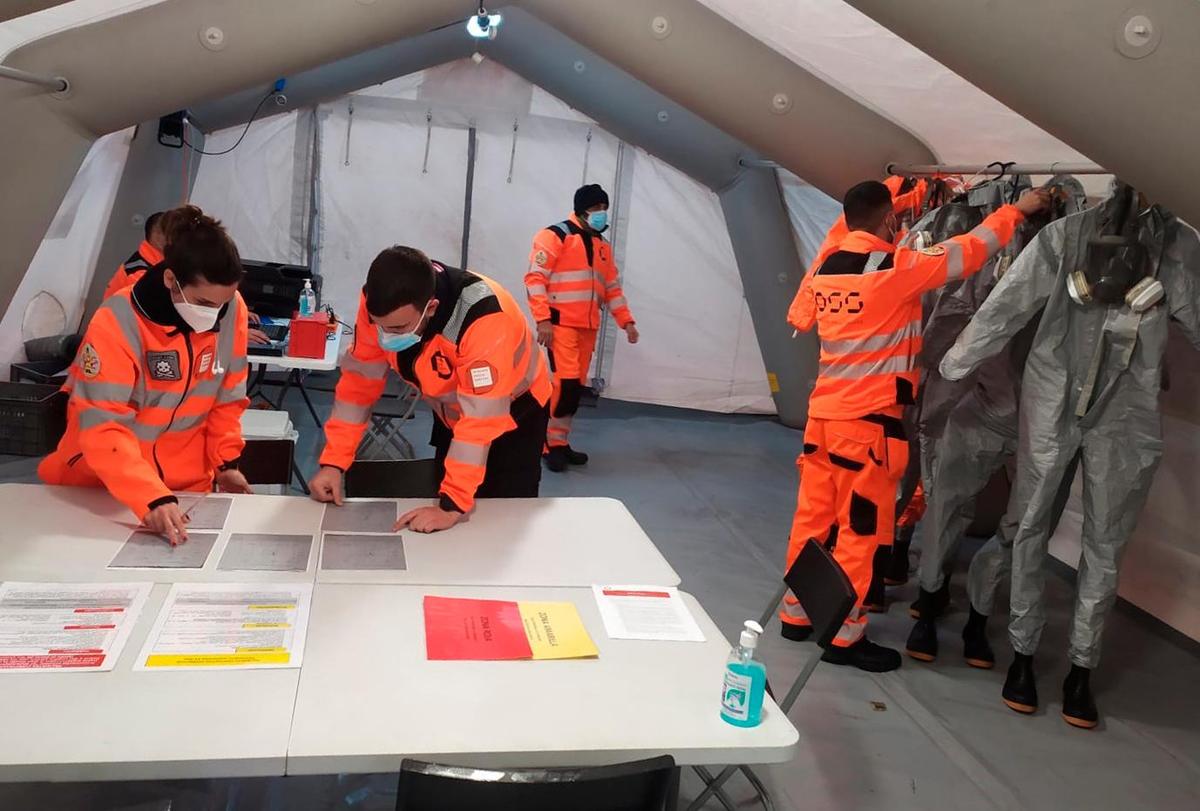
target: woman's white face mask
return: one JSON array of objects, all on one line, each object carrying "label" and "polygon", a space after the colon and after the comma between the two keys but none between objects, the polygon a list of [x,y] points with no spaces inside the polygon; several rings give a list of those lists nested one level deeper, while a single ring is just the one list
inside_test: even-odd
[{"label": "woman's white face mask", "polygon": [[212,330],[216,324],[220,311],[219,307],[208,307],[189,303],[180,285],[176,279],[176,287],[184,301],[180,302],[173,302],[175,309],[183,320],[196,332],[204,332]]}]

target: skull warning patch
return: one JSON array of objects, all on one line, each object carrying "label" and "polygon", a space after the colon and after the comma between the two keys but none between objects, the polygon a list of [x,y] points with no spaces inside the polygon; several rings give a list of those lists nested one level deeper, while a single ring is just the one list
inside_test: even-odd
[{"label": "skull warning patch", "polygon": [[162,381],[179,381],[182,377],[180,369],[179,353],[175,351],[166,351],[164,352],[146,352],[146,359],[147,368],[151,379]]}]

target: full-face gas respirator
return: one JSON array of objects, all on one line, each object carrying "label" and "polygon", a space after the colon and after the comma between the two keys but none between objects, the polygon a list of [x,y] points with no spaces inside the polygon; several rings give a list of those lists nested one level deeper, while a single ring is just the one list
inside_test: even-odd
[{"label": "full-face gas respirator", "polygon": [[1144,312],[1162,300],[1165,294],[1161,282],[1149,275],[1149,256],[1145,246],[1138,239],[1139,224],[1135,206],[1136,191],[1128,186],[1122,186],[1117,193],[1111,215],[1104,224],[1100,232],[1089,239],[1086,249],[1084,268],[1071,273],[1067,279],[1068,293],[1075,302],[1082,305],[1095,303],[1106,306],[1118,306],[1123,303],[1136,313]]}]

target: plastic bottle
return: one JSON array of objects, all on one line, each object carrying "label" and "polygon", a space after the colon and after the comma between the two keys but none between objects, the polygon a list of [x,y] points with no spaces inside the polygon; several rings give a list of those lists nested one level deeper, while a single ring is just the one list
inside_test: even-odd
[{"label": "plastic bottle", "polygon": [[317,304],[316,294],[312,286],[311,280],[305,280],[304,288],[300,295],[298,308],[300,316],[308,316],[312,315],[316,312]]},{"label": "plastic bottle", "polygon": [[740,643],[731,653],[726,666],[722,696],[721,718],[730,724],[741,727],[755,727],[761,722],[761,714],[766,682],[765,666],[753,658],[758,639],[763,630],[757,622],[751,620],[745,622],[740,638]]}]

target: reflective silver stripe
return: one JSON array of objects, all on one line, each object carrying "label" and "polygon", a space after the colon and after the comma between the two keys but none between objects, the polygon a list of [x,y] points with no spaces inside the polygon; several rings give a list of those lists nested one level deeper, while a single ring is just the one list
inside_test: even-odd
[{"label": "reflective silver stripe", "polygon": [[610,281],[605,282],[605,290],[610,291],[619,288],[619,281],[614,276],[614,279]]},{"label": "reflective silver stripe", "polygon": [[597,275],[594,270],[590,269],[583,270],[555,271],[551,276],[551,283],[563,283],[593,281],[597,280]]},{"label": "reflective silver stripe", "polygon": [[224,404],[237,401],[245,398],[247,390],[247,380],[243,380],[231,387],[222,387],[216,398],[216,403],[220,404]]},{"label": "reflective silver stripe", "polygon": [[819,376],[835,379],[858,379],[873,375],[910,372],[913,368],[913,359],[908,356],[899,356],[885,359],[875,362],[870,362],[850,364],[837,364],[821,363]]},{"label": "reflective silver stripe", "polygon": [[124,264],[125,272],[142,269],[148,269],[149,265],[144,259],[140,258]]},{"label": "reflective silver stripe", "polygon": [[224,366],[227,373],[235,373],[240,372],[248,368],[248,358],[244,355],[235,358]]},{"label": "reflective silver stripe", "polygon": [[105,302],[103,306],[108,308],[115,318],[128,346],[134,357],[141,358],[143,350],[140,329],[138,322],[138,317],[134,311],[131,298],[120,296],[113,296]]},{"label": "reflective silver stripe", "polygon": [[528,351],[532,338],[530,333],[527,331],[519,344],[514,354],[513,365],[514,369],[518,367]]},{"label": "reflective silver stripe", "polygon": [[458,400],[464,417],[487,418],[506,415],[511,410],[511,399],[507,397],[486,397],[459,393]]},{"label": "reflective silver stripe", "polygon": [[610,311],[613,311],[618,309],[627,307],[627,300],[622,296],[618,296],[608,301],[607,305]]},{"label": "reflective silver stripe", "polygon": [[359,405],[345,400],[337,399],[334,403],[329,419],[357,425],[365,424],[371,416],[372,406]]},{"label": "reflective silver stripe", "polygon": [[998,252],[1002,246],[999,236],[988,226],[980,224],[967,233],[968,235],[979,239],[985,242],[989,257]]},{"label": "reflective silver stripe", "polygon": [[582,290],[580,291],[568,291],[560,292],[554,291],[550,292],[549,297],[550,301],[555,303],[564,302],[591,301],[594,299],[594,291],[590,290]]},{"label": "reflective silver stripe", "polygon": [[482,467],[486,465],[491,444],[483,445],[478,445],[455,439],[451,443],[447,455],[447,459],[470,465]]},{"label": "reflective silver stripe", "polygon": [[921,334],[921,320],[917,319],[898,330],[890,333],[875,335],[860,339],[854,339],[821,341],[821,346],[823,351],[832,355],[841,355],[888,349],[899,345],[905,341],[917,337]]},{"label": "reflective silver stripe", "polygon": [[132,427],[135,419],[135,413],[126,413],[122,414],[98,407],[88,407],[80,412],[79,421],[81,430],[88,430],[109,423],[117,423],[126,427]]},{"label": "reflective silver stripe", "polygon": [[133,387],[125,384],[107,383],[97,382],[85,377],[81,377],[74,382],[74,392],[78,393],[80,397],[92,402],[105,402],[128,403],[132,402],[134,392]]},{"label": "reflective silver stripe", "polygon": [[535,273],[547,279],[550,277],[550,270],[542,266],[540,266],[535,263],[531,263],[529,270],[530,273]]},{"label": "reflective silver stripe", "polygon": [[946,259],[947,275],[947,281],[955,281],[963,278],[964,268],[963,246],[957,242],[951,241],[944,244],[947,249]]},{"label": "reflective silver stripe", "polygon": [[143,408],[161,408],[167,410],[173,410],[183,401],[183,390],[153,390],[147,389],[137,404]]},{"label": "reflective silver stripe", "polygon": [[369,379],[377,380],[385,378],[388,368],[387,360],[369,361],[362,361],[355,357],[352,352],[344,355],[341,361],[341,367],[344,372],[353,372]]},{"label": "reflective silver stripe", "polygon": [[201,413],[184,416],[176,416],[174,420],[168,428],[160,429],[161,434],[169,434],[182,432],[193,429],[208,419],[209,411]]},{"label": "reflective silver stripe", "polygon": [[189,397],[216,397],[221,389],[223,384],[223,376],[215,376],[213,377],[207,377],[194,384],[188,394]]},{"label": "reflective silver stripe", "polygon": [[446,326],[442,331],[442,335],[451,342],[457,344],[468,311],[477,303],[495,295],[490,286],[484,280],[480,280],[464,288]]},{"label": "reflective silver stripe", "polygon": [[540,366],[540,353],[529,359],[525,374],[520,384],[514,388],[512,395],[514,399],[522,395],[530,390],[537,377]]},{"label": "reflective silver stripe", "polygon": [[870,254],[866,265],[863,272],[868,273],[876,272],[891,254],[881,251],[877,251]]},{"label": "reflective silver stripe", "polygon": [[547,287],[543,284],[527,284],[526,287],[527,292],[530,297],[545,297],[547,294]]}]

